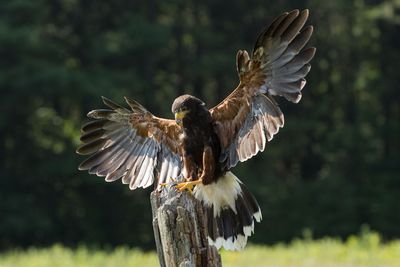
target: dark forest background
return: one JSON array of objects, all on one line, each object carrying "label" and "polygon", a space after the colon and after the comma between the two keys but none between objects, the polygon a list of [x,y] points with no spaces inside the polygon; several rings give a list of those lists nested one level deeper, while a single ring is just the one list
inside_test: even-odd
[{"label": "dark forest background", "polygon": [[0,248],[49,245],[57,241],[72,246],[81,243],[98,246],[124,244],[146,248],[154,248],[148,190],[131,191],[119,182],[105,183],[102,179],[76,170],[82,158],[74,153],[79,141],[80,126],[89,110],[102,107],[100,96],[106,96],[122,104],[125,95],[136,99],[155,114],[171,118],[170,107],[175,97],[185,92],[203,98],[211,107],[220,101],[237,85],[238,79],[235,70],[235,56],[238,49],[251,50],[257,34],[265,24],[284,11],[307,8],[311,11],[310,22],[316,27],[311,43],[317,50],[301,103],[295,105],[278,99],[286,119],[285,125],[263,153],[233,170],[253,191],[263,210],[263,222],[256,225],[256,233],[250,242],[269,243],[288,241],[311,230],[313,237],[332,236],[344,237],[359,232],[362,225],[367,225],[387,239],[400,238],[400,90],[399,86],[400,38],[400,4],[399,0],[275,1],[206,1],[56,0],[14,0],[0,2]]}]

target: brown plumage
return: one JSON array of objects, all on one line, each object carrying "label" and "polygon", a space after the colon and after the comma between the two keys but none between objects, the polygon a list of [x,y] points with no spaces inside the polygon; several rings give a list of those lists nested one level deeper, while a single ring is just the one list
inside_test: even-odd
[{"label": "brown plumage", "polygon": [[82,127],[81,145],[77,150],[78,154],[91,155],[78,168],[100,176],[105,176],[106,181],[113,181],[122,178],[122,182],[129,185],[131,189],[150,186],[156,180],[156,187],[161,191],[161,185],[179,177],[187,179],[177,185],[178,190],[191,189],[195,186],[193,193],[204,205],[208,219],[209,242],[218,248],[222,246],[227,249],[242,249],[254,229],[254,221],[261,221],[261,212],[257,202],[242,182],[229,171],[235,165],[252,157],[265,149],[266,145],[284,124],[284,116],[272,97],[277,95],[297,104],[301,98],[301,91],[306,83],[305,77],[310,70],[310,61],[315,53],[315,48],[304,48],[312,34],[312,26],[303,27],[309,15],[308,10],[283,13],[259,34],[251,56],[244,50],[238,51],[236,59],[237,70],[240,82],[236,89],[217,106],[209,110],[201,100],[193,96],[185,95],[178,97],[172,105],[172,111],[175,115],[175,120],[162,119],[155,116],[134,100],[126,98],[129,110],[103,97],[103,103],[110,108],[88,112],[88,117],[94,119]]}]

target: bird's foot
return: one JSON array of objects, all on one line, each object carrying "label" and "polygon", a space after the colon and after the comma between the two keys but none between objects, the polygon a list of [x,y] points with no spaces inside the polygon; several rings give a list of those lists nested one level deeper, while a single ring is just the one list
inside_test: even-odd
[{"label": "bird's foot", "polygon": [[193,187],[198,184],[202,183],[202,180],[200,179],[197,180],[184,182],[182,182],[177,184],[176,187],[180,192],[187,190],[191,193],[193,193]]},{"label": "bird's foot", "polygon": [[172,186],[176,186],[177,182],[177,180],[175,178],[171,177],[170,176],[167,180],[169,179],[171,181],[167,182],[158,184],[163,187],[165,187],[171,184]]}]

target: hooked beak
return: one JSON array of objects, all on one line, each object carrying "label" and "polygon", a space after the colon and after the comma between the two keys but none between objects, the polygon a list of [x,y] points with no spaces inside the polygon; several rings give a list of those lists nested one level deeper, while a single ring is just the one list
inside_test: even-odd
[{"label": "hooked beak", "polygon": [[182,126],[182,121],[184,117],[185,117],[188,112],[189,111],[178,111],[180,112],[176,112],[175,115],[175,120],[178,125]]}]

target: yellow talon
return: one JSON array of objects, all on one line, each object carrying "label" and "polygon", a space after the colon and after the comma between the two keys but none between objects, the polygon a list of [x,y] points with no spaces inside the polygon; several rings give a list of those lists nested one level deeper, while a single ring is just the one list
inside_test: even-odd
[{"label": "yellow talon", "polygon": [[164,187],[168,185],[170,183],[176,183],[176,179],[172,177],[169,177],[169,180],[173,181],[171,182],[160,183],[159,185]]},{"label": "yellow talon", "polygon": [[177,185],[176,186],[178,190],[182,192],[183,191],[186,189],[191,193],[193,193],[193,189],[192,191],[194,185],[193,184],[189,184],[189,182],[185,182],[181,183]]},{"label": "yellow talon", "polygon": [[185,182],[179,183],[176,186],[177,189],[181,192],[185,190],[187,190],[191,193],[193,193],[193,187],[196,185],[201,183],[202,182],[199,178],[199,180]]}]

